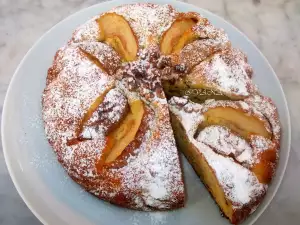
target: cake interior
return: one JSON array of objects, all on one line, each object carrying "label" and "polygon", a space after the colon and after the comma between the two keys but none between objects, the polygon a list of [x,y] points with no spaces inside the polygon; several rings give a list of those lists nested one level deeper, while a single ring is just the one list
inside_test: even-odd
[{"label": "cake interior", "polygon": [[223,190],[220,186],[218,181],[213,171],[205,159],[200,151],[190,142],[188,137],[184,128],[180,122],[173,113],[171,116],[172,125],[177,145],[184,154],[193,167],[195,171],[199,177],[210,193],[213,197],[223,213],[231,220],[233,216],[233,208],[230,202],[226,200],[225,195]]}]

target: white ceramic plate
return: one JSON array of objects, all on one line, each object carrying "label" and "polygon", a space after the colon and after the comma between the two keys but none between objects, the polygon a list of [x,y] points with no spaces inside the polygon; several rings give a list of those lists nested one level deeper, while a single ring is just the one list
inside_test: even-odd
[{"label": "white ceramic plate", "polygon": [[[45,84],[47,70],[57,49],[65,44],[70,37],[73,30],[93,16],[125,3],[121,0],[98,4],[74,14],[61,22],[48,31],[31,49],[23,59],[15,73],[9,87],[5,101],[2,120],[2,128],[3,148],[6,161],[12,179],[20,195],[35,215],[45,224],[61,224],[84,225],[95,224],[106,225],[110,224],[117,225],[144,225],[148,224],[159,225],[175,225],[179,224],[194,225],[215,225],[228,224],[227,220],[221,217],[218,208],[188,163],[184,160],[184,171],[188,197],[185,208],[171,212],[155,213],[138,212],[116,207],[94,197],[83,190],[68,177],[58,162],[45,137],[41,115],[41,97]],[[286,100],[280,84],[273,70],[265,58],[249,39],[234,27],[219,17],[207,11],[185,3],[168,0],[148,0],[152,2],[161,4],[170,3],[180,11],[197,11],[207,18],[217,27],[224,28],[233,44],[244,51],[248,55],[250,63],[254,70],[254,79],[263,94],[269,96],[274,100],[278,107],[283,132],[282,137],[279,166],[275,177],[262,204],[257,210],[244,224],[252,224],[263,212],[274,196],[283,177],[288,160],[290,145],[290,120]]]}]

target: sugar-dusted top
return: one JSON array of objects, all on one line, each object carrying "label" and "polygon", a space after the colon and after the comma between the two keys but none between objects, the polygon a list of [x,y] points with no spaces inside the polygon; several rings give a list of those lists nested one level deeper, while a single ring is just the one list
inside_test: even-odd
[{"label": "sugar-dusted top", "polygon": [[101,135],[105,135],[115,128],[126,115],[128,113],[129,109],[128,101],[125,95],[123,95],[116,87],[107,93],[102,104],[98,106],[91,116],[89,120],[84,124],[81,135],[80,133],[81,138],[88,139],[94,139]]},{"label": "sugar-dusted top", "polygon": [[131,190],[142,190],[141,196],[136,196],[136,202],[141,205],[156,207],[161,209],[170,207],[170,202],[174,204],[183,197],[184,188],[182,182],[182,174],[179,160],[175,146],[175,142],[169,119],[169,115],[167,101],[159,99],[161,100],[157,101],[155,99],[151,107],[153,114],[148,118],[149,126],[150,128],[146,134],[146,138],[135,152],[141,152],[136,156],[132,156],[127,159],[128,166],[124,167],[118,170],[123,174],[123,181],[127,188]]},{"label": "sugar-dusted top", "polygon": [[264,137],[257,135],[251,135],[247,141],[226,127],[217,125],[213,125],[204,128],[200,132],[196,138],[196,140],[201,142],[207,145],[213,149],[218,154],[231,157],[238,162],[243,166],[250,169],[258,163],[262,161],[261,153],[265,151],[276,149],[276,147],[272,141]]},{"label": "sugar-dusted top", "polygon": [[135,4],[123,5],[114,9],[110,12],[115,12],[120,15],[124,16],[129,23],[135,34],[136,34],[139,41],[139,45],[142,47],[145,47],[152,43],[158,43],[159,39],[164,31],[165,31],[170,27],[172,23],[175,19],[178,13],[172,6],[168,5],[160,5],[148,3],[139,3]]},{"label": "sugar-dusted top", "polygon": [[[43,116],[45,123],[46,134],[60,161],[71,177],[92,193],[102,198],[118,204],[124,204],[128,207],[145,210],[159,209],[163,210],[182,206],[184,202],[184,189],[179,159],[169,119],[168,105],[163,92],[157,68],[149,65],[152,58],[151,52],[140,61],[121,65],[113,49],[100,43],[84,41],[80,43],[73,43],[59,50],[51,69],[51,78],[43,94]],[[135,139],[126,148],[120,157],[111,164],[104,167],[101,173],[97,170],[96,163],[104,155],[107,144],[106,134],[108,129],[115,123],[119,122],[129,110],[128,101],[133,98],[143,99],[145,114]],[[84,126],[80,137],[86,140],[71,145],[67,143],[76,137],[78,128],[85,114],[100,95],[106,93],[104,100],[91,116]],[[140,88],[128,90],[130,82],[138,82]],[[115,67],[121,72],[112,73]],[[153,96],[145,95],[152,92]],[[122,71],[117,67],[122,67]]]},{"label": "sugar-dusted top", "polygon": [[182,123],[186,131],[189,136],[193,136],[195,134],[200,123],[203,122],[204,118],[201,114],[202,106],[198,104],[193,103],[186,98],[174,97],[172,97],[169,101],[169,107],[171,112],[176,115],[183,120],[184,120],[184,123]]},{"label": "sugar-dusted top", "polygon": [[74,44],[74,46],[78,46],[89,58],[103,70],[110,75],[114,75],[121,65],[121,58],[118,54],[113,48],[108,45],[101,42],[97,42],[85,41],[77,44]]},{"label": "sugar-dusted top", "polygon": [[215,27],[208,22],[204,24],[199,24],[192,29],[198,34],[200,38],[186,45],[180,52],[178,56],[172,56],[172,60],[173,60],[175,64],[184,65],[186,66],[186,70],[189,72],[196,66],[204,60],[216,53],[231,47],[231,44],[226,33],[221,29]]},{"label": "sugar-dusted top", "polygon": [[75,30],[70,41],[68,42],[72,43],[76,43],[84,41],[90,41],[94,42],[95,41],[99,41],[99,39],[101,31],[99,26],[97,22],[97,19],[101,16],[95,16],[85,23],[83,24]]},{"label": "sugar-dusted top", "polygon": [[219,154],[227,156],[231,156],[235,158],[239,162],[242,164],[244,163],[249,165],[253,164],[254,160],[252,149],[248,142],[244,139],[237,135],[227,128],[222,126],[217,126],[213,125],[215,126],[210,126],[203,129],[196,138],[196,140],[202,142],[215,150]]},{"label": "sugar-dusted top", "polygon": [[272,128],[273,132],[273,138],[277,141],[279,146],[279,144],[281,135],[281,129],[278,112],[276,107],[274,103],[270,98],[260,95],[255,95],[248,98],[244,101],[247,102],[250,106],[251,107],[256,109],[256,110],[261,112],[268,120]]},{"label": "sugar-dusted top", "polygon": [[191,84],[196,83],[203,83],[204,87],[216,89],[229,97],[242,99],[249,96],[257,91],[257,89],[251,78],[252,73],[252,69],[248,63],[246,57],[242,52],[238,50],[233,48],[229,48],[215,54],[211,57],[197,65],[193,70],[189,76]]}]

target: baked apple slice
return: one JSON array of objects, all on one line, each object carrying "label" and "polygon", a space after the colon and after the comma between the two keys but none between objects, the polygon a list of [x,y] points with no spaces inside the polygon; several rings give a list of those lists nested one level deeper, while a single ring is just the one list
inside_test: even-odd
[{"label": "baked apple slice", "polygon": [[213,33],[215,29],[209,22],[206,18],[203,18],[198,16],[197,18],[198,18],[197,26],[194,26],[186,30],[179,39],[177,43],[173,48],[172,53],[179,53],[181,49],[182,49],[188,44],[194,41],[195,40],[202,38],[203,39],[211,38]]},{"label": "baked apple slice", "polygon": [[[85,134],[89,133],[89,129],[95,129],[96,126],[102,124],[112,129],[107,129],[108,133],[107,132],[105,147],[102,151],[101,157],[96,164],[97,170],[100,170],[104,165],[112,162],[117,159],[118,156],[120,156],[124,149],[134,140],[142,121],[144,113],[144,106],[142,100],[136,100],[129,102],[129,107],[130,109],[127,115],[122,115],[127,111],[126,106],[119,105],[116,110],[119,110],[120,117],[118,122],[107,124],[107,122],[104,115],[100,115],[97,117],[95,117],[96,110],[101,108],[103,113],[105,113],[105,110],[114,110],[109,108],[101,107],[105,97],[110,89],[108,89],[96,99],[87,112],[84,116],[79,126],[77,133],[77,137],[68,141],[68,145],[72,145],[77,144],[82,141],[95,139],[96,137],[91,136]],[[97,120],[91,122],[90,120],[92,117]]]},{"label": "baked apple slice", "polygon": [[179,45],[179,41],[183,34],[197,24],[197,22],[196,18],[189,17],[185,14],[181,14],[173,23],[169,29],[163,34],[160,44],[160,49],[162,53],[162,54],[167,55],[172,53],[175,46]]},{"label": "baked apple slice", "polygon": [[100,40],[108,44],[112,47],[122,56],[123,60],[127,61],[131,61],[135,60],[137,55],[138,49],[138,43],[136,38],[129,24],[124,17],[115,13],[106,13],[97,20],[101,31],[100,34]]},{"label": "baked apple slice", "polygon": [[99,105],[104,101],[105,97],[110,90],[114,87],[114,84],[110,84],[96,99],[92,104],[87,110],[80,122],[79,121],[78,127],[76,131],[76,137],[67,141],[67,145],[73,145],[85,140],[87,139],[81,136],[84,128],[84,126],[89,120],[92,116],[94,112],[98,109]]},{"label": "baked apple slice", "polygon": [[190,29],[191,30],[186,31],[180,39],[179,39],[177,43],[173,48],[172,53],[179,53],[181,49],[183,49],[187,44],[192,42],[193,41],[197,39],[197,35]]},{"label": "baked apple slice", "polygon": [[140,100],[136,100],[130,103],[129,102],[130,108],[130,112],[121,123],[119,127],[114,130],[108,137],[112,140],[113,144],[111,149],[110,150],[108,155],[105,160],[105,163],[110,163],[114,161],[119,156],[120,156],[124,149],[134,140],[137,133],[139,129],[144,113],[144,109],[143,102]]},{"label": "baked apple slice", "polygon": [[251,135],[257,135],[262,136],[266,138],[271,139],[272,135],[270,131],[266,127],[267,121],[265,121],[240,109],[229,106],[218,106],[210,108],[203,113],[204,118],[204,122],[200,125],[200,129],[207,126],[214,125],[218,125],[227,127],[237,133],[244,138],[248,140]]}]

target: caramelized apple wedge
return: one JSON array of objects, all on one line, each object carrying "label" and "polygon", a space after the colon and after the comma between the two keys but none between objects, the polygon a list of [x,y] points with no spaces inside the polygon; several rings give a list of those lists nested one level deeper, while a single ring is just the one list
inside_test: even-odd
[{"label": "caramelized apple wedge", "polygon": [[207,111],[203,113],[204,121],[201,125],[200,129],[201,128],[212,125],[219,125],[227,127],[237,133],[244,138],[248,140],[251,135],[259,135],[271,140],[272,134],[267,130],[265,121],[264,121],[253,115],[250,115],[241,109],[234,108],[229,106],[221,107],[216,107],[208,109]]},{"label": "caramelized apple wedge", "polygon": [[118,128],[113,131],[109,136],[113,141],[113,145],[108,155],[105,160],[105,163],[110,163],[114,161],[118,156],[120,156],[124,149],[133,141],[140,126],[144,113],[144,109],[143,102],[140,100],[136,100],[128,104],[130,104],[130,110],[131,112],[127,115]]},{"label": "caramelized apple wedge", "polygon": [[167,55],[172,53],[175,46],[177,50],[177,46],[182,44],[179,44],[184,40],[180,41],[180,40],[184,33],[190,29],[195,25],[196,25],[197,21],[195,18],[190,18],[185,15],[186,14],[181,14],[175,21],[171,26],[163,35],[160,44],[160,49],[162,53],[162,54]]},{"label": "caramelized apple wedge", "polygon": [[84,124],[90,119],[93,114],[97,109],[102,102],[103,102],[106,95],[114,86],[114,84],[110,84],[95,100],[92,104],[88,109],[79,123],[76,132],[76,137],[67,141],[67,145],[73,145],[78,143],[79,142],[84,140],[85,139],[81,137],[81,134],[84,128]]},{"label": "caramelized apple wedge", "polygon": [[200,38],[201,39],[206,39],[210,37],[212,37],[212,33],[213,33],[215,29],[209,22],[206,18],[202,18],[202,17],[198,15],[194,15],[193,13],[188,13],[189,17],[196,18],[197,22],[196,26],[194,26],[186,30],[179,39],[177,43],[173,48],[172,53],[178,53],[188,44]]},{"label": "caramelized apple wedge", "polygon": [[175,46],[173,47],[172,52],[173,53],[179,53],[181,49],[185,48],[183,47],[197,39],[198,37],[194,31],[191,28],[189,29],[183,33],[183,34],[179,39]]},{"label": "caramelized apple wedge", "polygon": [[125,61],[130,61],[135,60],[137,55],[138,49],[138,43],[136,38],[128,22],[124,18],[124,17],[115,13],[106,13],[97,20],[101,31],[100,34],[100,41],[104,41],[116,50],[121,56]]}]

